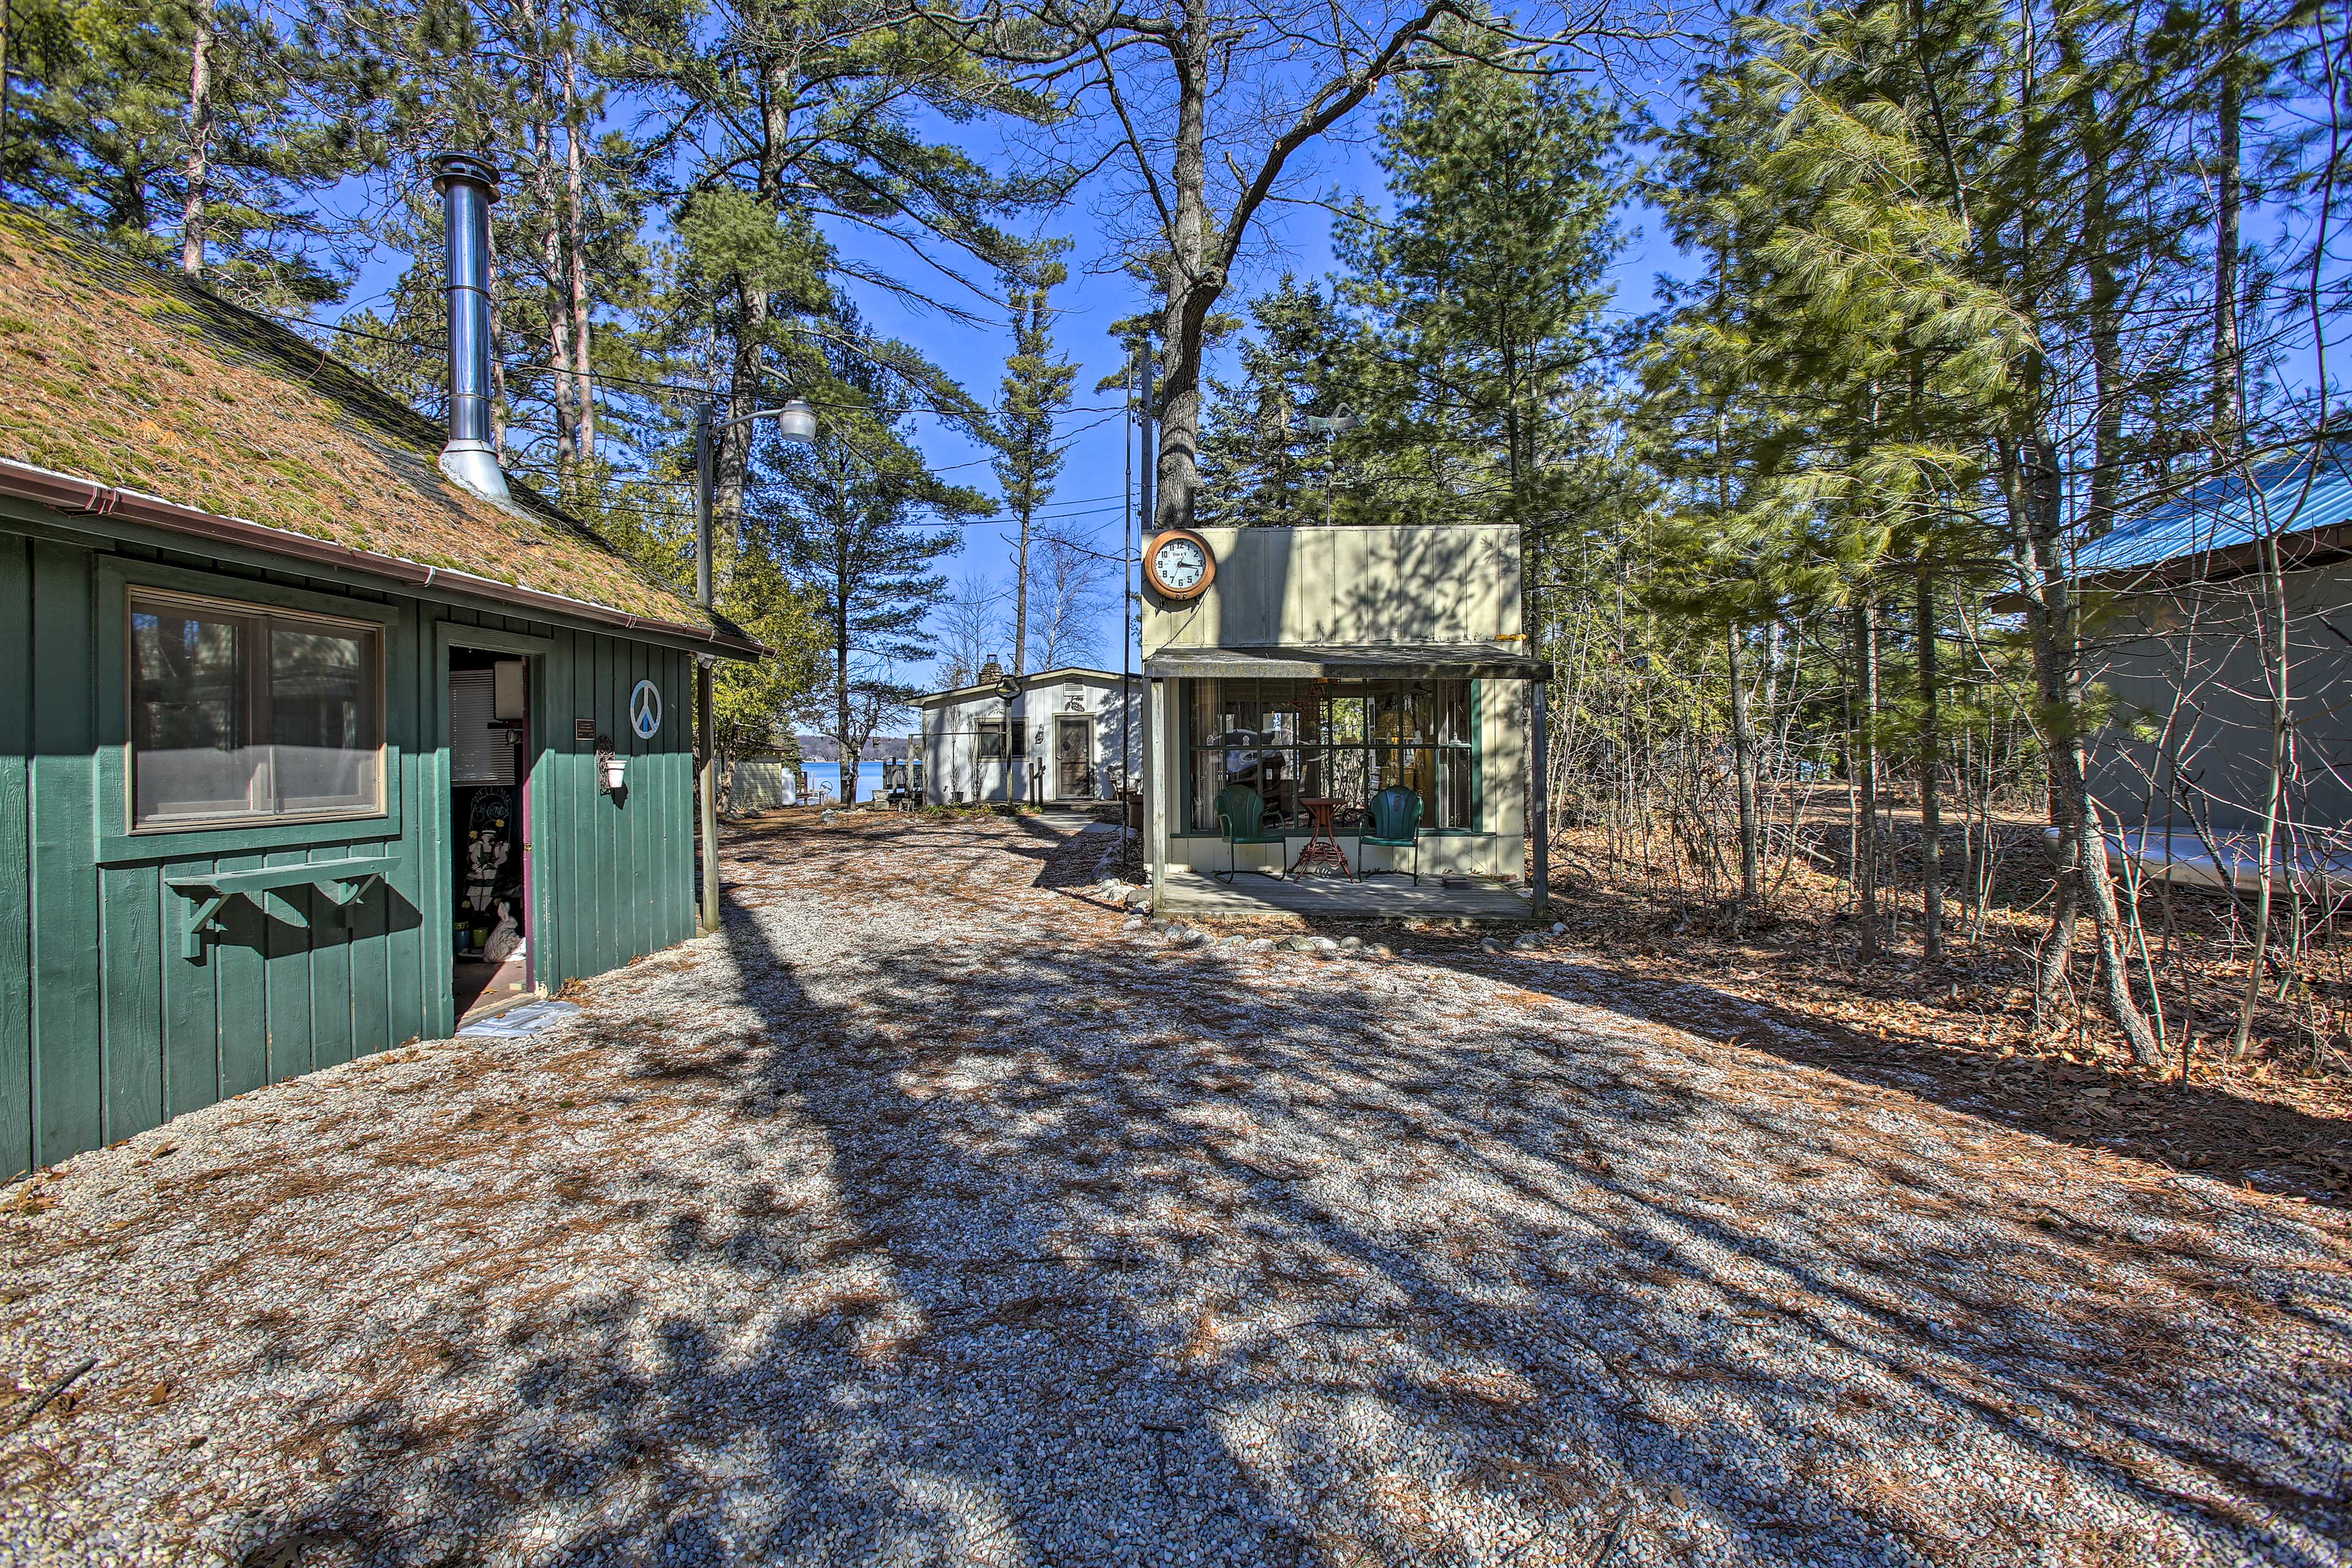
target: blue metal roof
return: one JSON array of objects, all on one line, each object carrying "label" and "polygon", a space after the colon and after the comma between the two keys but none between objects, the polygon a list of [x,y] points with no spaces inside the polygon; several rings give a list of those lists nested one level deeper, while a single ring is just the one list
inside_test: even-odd
[{"label": "blue metal roof", "polygon": [[2315,476],[2308,452],[2255,467],[2251,479],[2236,473],[2206,480],[2170,501],[2122,525],[2082,549],[2076,564],[2080,574],[2094,575],[2154,565],[2201,553],[2246,546],[2266,536],[2304,534],[2352,521],[2352,440],[2331,440],[2320,456]]}]

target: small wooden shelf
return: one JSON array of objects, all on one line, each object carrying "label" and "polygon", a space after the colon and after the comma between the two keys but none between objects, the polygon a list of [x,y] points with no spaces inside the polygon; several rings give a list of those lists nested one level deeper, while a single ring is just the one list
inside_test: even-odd
[{"label": "small wooden shelf", "polygon": [[[228,898],[246,895],[267,911],[263,900],[274,893],[304,885],[317,886],[336,906],[346,907],[362,896],[373,883],[388,874],[400,862],[394,858],[352,858],[165,878],[165,884],[175,892],[198,903],[183,936],[182,955],[189,961],[202,961],[206,931],[218,930],[215,916]],[[300,916],[289,906],[288,911],[299,923]]]}]

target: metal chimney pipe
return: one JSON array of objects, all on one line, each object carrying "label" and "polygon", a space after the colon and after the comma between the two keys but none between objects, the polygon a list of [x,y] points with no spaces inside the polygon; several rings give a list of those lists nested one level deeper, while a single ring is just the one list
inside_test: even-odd
[{"label": "metal chimney pipe", "polygon": [[488,289],[488,209],[499,198],[495,166],[480,154],[449,150],[433,158],[434,187],[444,199],[446,237],[447,350],[449,374],[448,440],[439,459],[441,471],[462,487],[492,501],[508,501],[509,492],[491,441],[490,307]]}]

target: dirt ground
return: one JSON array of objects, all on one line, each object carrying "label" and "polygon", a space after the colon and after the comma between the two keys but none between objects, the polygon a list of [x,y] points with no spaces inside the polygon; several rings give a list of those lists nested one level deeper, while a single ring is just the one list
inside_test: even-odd
[{"label": "dirt ground", "polygon": [[730,834],[726,929],[577,988],[580,1015],[532,1037],[425,1042],[227,1101],[0,1193],[0,1373],[20,1394],[0,1424],[0,1562],[254,1564],[607,1563],[1860,1564],[2352,1563],[2352,1230],[2339,1213],[2117,1150],[2102,1119],[2032,1127],[1997,1090],[1723,984],[1684,953],[1601,952],[1587,933],[1502,953],[1456,933],[1385,931],[1396,953],[1267,952],[1127,919],[1101,880],[1116,839],[1034,820],[783,815]]},{"label": "dirt ground", "polygon": [[[1775,879],[1769,915],[1738,920],[1718,903],[1675,892],[1632,866],[1612,866],[1597,838],[1562,834],[1556,852],[1556,911],[1579,962],[1605,973],[1669,1017],[1718,1038],[1747,1040],[2065,1142],[2316,1204],[2352,1205],[2352,1076],[2334,1051],[2314,1071],[2308,1045],[2292,1037],[2294,1008],[2266,1007],[2252,1058],[2231,1063],[2221,1053],[2245,969],[2220,899],[2176,895],[2177,963],[2163,962],[2171,1053],[2158,1069],[2137,1067],[2098,1008],[2068,1008],[2036,1024],[2029,955],[2045,928],[2046,868],[2029,847],[2040,830],[2031,824],[2007,824],[2029,847],[2011,848],[1981,928],[1970,931],[1958,899],[1949,905],[1944,955],[1930,963],[1920,951],[1916,879],[1899,877],[1887,900],[1898,917],[1883,957],[1864,963],[1849,913],[1851,891],[1837,877],[1808,868]],[[2302,962],[2311,992],[2352,994],[2328,977],[2352,959],[2352,939],[2314,942]],[[2083,921],[2074,983],[2089,986],[2092,927]],[[2178,1047],[2184,1032],[2195,1040],[2186,1080],[2179,1075]],[[2145,917],[2154,929],[2163,917],[2150,895]],[[2192,1005],[2184,1008],[2178,984],[2186,978]]]}]

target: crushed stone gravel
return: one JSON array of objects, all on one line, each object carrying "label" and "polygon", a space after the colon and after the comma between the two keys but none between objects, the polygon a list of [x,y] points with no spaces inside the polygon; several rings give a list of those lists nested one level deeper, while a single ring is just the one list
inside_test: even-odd
[{"label": "crushed stone gravel", "polygon": [[[912,823],[844,813],[735,830],[725,929],[578,988],[580,1013],[533,1037],[426,1042],[237,1098],[0,1193],[0,1563],[303,1564],[780,1563],[1577,1564],[1616,1540],[1612,1564],[2352,1563],[2352,1250],[2339,1219],[1977,1120],[1889,1088],[1657,1024],[1565,953],[1224,942],[1128,921],[1101,834],[1003,818]],[[99,1363],[26,1422],[16,1414],[85,1356]]]}]

